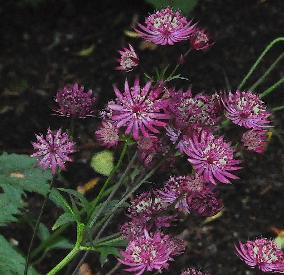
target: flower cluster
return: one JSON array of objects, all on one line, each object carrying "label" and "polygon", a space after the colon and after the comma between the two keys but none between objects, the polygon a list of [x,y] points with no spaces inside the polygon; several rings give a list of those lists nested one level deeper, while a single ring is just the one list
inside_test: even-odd
[{"label": "flower cluster", "polygon": [[56,95],[55,100],[58,103],[59,107],[56,111],[56,113],[62,116],[70,117],[75,118],[85,118],[89,116],[93,116],[94,112],[93,107],[95,102],[95,98],[93,96],[92,90],[85,91],[83,86],[79,86],[76,82],[75,84],[69,86],[65,86],[62,90],[59,90]]},{"label": "flower cluster", "polygon": [[55,174],[59,168],[65,171],[65,163],[72,161],[70,155],[75,152],[75,144],[70,138],[67,133],[61,131],[61,129],[53,132],[49,128],[45,137],[43,134],[37,135],[36,136],[37,141],[32,143],[33,147],[35,151],[32,155],[32,157],[37,157],[39,166],[45,169],[50,168],[53,174]]},{"label": "flower cluster", "polygon": [[210,275],[209,273],[205,273],[194,268],[189,268],[187,269],[180,274],[182,275]]},{"label": "flower cluster", "polygon": [[271,240],[263,238],[261,239],[257,239],[254,241],[248,241],[245,243],[240,242],[238,246],[236,246],[236,251],[238,256],[249,266],[253,268],[257,268],[262,271],[265,272],[280,273],[284,273],[284,254],[278,246]]},{"label": "flower cluster", "polygon": [[115,69],[128,72],[133,70],[135,67],[139,65],[139,58],[134,49],[132,45],[129,44],[129,49],[127,48],[123,48],[123,49],[119,51],[120,57],[120,59],[116,60],[119,62],[119,66]]}]

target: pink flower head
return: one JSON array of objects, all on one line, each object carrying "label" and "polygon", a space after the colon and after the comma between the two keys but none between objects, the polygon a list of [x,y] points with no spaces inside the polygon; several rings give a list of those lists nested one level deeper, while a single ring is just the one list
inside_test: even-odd
[{"label": "pink flower head", "polygon": [[115,147],[118,144],[119,140],[119,133],[118,129],[114,123],[112,122],[114,121],[106,120],[104,121],[102,121],[102,123],[95,133],[96,138],[99,144],[107,148]]},{"label": "pink flower head", "polygon": [[273,240],[263,239],[257,239],[254,241],[248,241],[244,243],[239,242],[239,246],[235,246],[237,254],[246,264],[252,268],[257,268],[262,271],[265,272],[280,273],[284,273],[284,255],[280,248],[272,241]]},{"label": "pink flower head", "polygon": [[145,227],[145,225],[139,224],[135,222],[132,221],[124,223],[120,228],[120,231],[123,237],[127,239],[128,240],[132,240],[138,237],[143,235]]},{"label": "pink flower head", "polygon": [[132,273],[133,271],[135,275],[140,275],[147,271],[160,271],[168,268],[168,262],[172,260],[171,254],[172,256],[173,248],[169,246],[172,244],[168,241],[169,237],[158,232],[151,235],[145,230],[144,235],[130,241],[125,251],[121,251],[121,259],[118,260],[123,264],[130,267],[124,270]]},{"label": "pink flower head", "polygon": [[252,151],[259,153],[263,153],[265,150],[267,142],[267,131],[265,130],[253,130],[253,129],[244,133],[241,140],[243,144],[247,149],[247,150]]},{"label": "pink flower head", "polygon": [[118,59],[119,65],[116,69],[128,72],[133,70],[134,68],[135,67],[139,65],[139,58],[136,53],[133,47],[129,43],[129,50],[128,48],[124,48],[118,52],[121,54],[120,59]]},{"label": "pink flower head", "polygon": [[58,104],[60,108],[55,112],[62,116],[77,118],[85,118],[89,116],[93,116],[94,111],[93,106],[95,102],[95,99],[92,94],[92,90],[84,91],[84,87],[79,85],[76,83],[70,86],[66,86],[61,90],[58,91],[56,95],[55,100]]},{"label": "pink flower head", "polygon": [[192,21],[189,21],[178,12],[174,12],[171,8],[166,8],[161,10],[160,10],[155,13],[148,16],[145,21],[145,25],[139,24],[138,25],[140,29],[135,29],[136,32],[144,39],[158,45],[172,45],[176,43],[184,40],[188,40],[195,29],[195,24],[192,24]]},{"label": "pink flower head", "polygon": [[187,201],[187,197],[189,192],[199,192],[203,190],[204,186],[204,181],[198,176],[180,176],[176,177],[170,177],[170,178],[165,184],[164,188],[156,192],[160,193],[159,194],[161,198],[161,200],[168,204],[172,204],[175,203],[175,208],[183,212],[188,213],[189,213],[189,207]]},{"label": "pink flower head", "polygon": [[148,136],[150,137],[141,137],[138,141],[138,145],[137,147],[139,159],[141,160],[146,167],[150,167],[157,156],[157,155],[161,148],[161,144],[159,139],[157,137],[153,136]]},{"label": "pink flower head", "polygon": [[206,50],[210,48],[213,44],[211,41],[209,36],[206,30],[198,29],[191,35],[190,39],[190,43],[192,48],[196,50]]},{"label": "pink flower head", "polygon": [[216,137],[210,132],[205,130],[193,135],[193,137],[188,140],[189,144],[187,148],[185,153],[189,156],[188,160],[192,165],[198,174],[203,176],[204,180],[211,183],[216,184],[216,179],[222,183],[230,183],[230,179],[235,179],[239,178],[230,172],[241,168],[237,165],[241,162],[234,159],[234,151],[230,144],[224,141],[223,137]]},{"label": "pink flower head", "polygon": [[56,174],[58,168],[65,170],[65,163],[72,160],[70,156],[75,150],[75,144],[69,137],[67,133],[63,133],[61,129],[52,132],[49,128],[45,137],[41,134],[36,136],[37,141],[32,143],[35,152],[31,156],[37,158],[39,166],[45,169],[50,168],[53,174]]},{"label": "pink flower head", "polygon": [[194,268],[189,268],[187,269],[180,274],[183,275],[210,275],[209,273],[205,273],[201,271]]},{"label": "pink flower head", "polygon": [[172,92],[170,101],[169,102],[169,109],[172,114],[174,118],[174,123],[177,128],[181,129],[185,129],[189,127],[208,127],[215,126],[219,122],[220,116],[220,111],[219,107],[218,99],[215,95],[211,96],[207,96],[199,94],[194,97],[189,89],[188,91],[184,92],[180,91]]},{"label": "pink flower head", "polygon": [[188,195],[187,200],[188,205],[190,211],[195,213],[201,216],[203,216],[207,217],[216,215],[223,207],[223,203],[221,199],[218,198],[216,193],[208,188],[200,192],[194,192]]},{"label": "pink flower head", "polygon": [[149,229],[149,226],[154,225],[156,228],[169,227],[174,220],[175,220],[175,216],[169,215],[165,212],[167,208],[168,204],[167,204],[162,200],[157,192],[153,193],[149,192],[140,193],[136,198],[131,201],[131,204],[128,210],[129,216],[132,220],[134,222],[138,224],[142,224],[147,225],[147,229]]},{"label": "pink flower head", "polygon": [[168,124],[164,120],[168,120],[170,116],[164,112],[168,104],[168,100],[161,97],[161,93],[162,89],[158,88],[152,88],[151,82],[147,82],[144,88],[140,87],[139,79],[136,79],[133,87],[130,88],[127,79],[125,83],[124,93],[121,93],[118,88],[114,86],[114,89],[117,99],[115,104],[109,104],[109,107],[113,112],[112,120],[117,122],[117,128],[126,127],[125,134],[129,135],[131,132],[135,140],[138,140],[140,136],[149,137],[151,133],[157,134],[160,131],[155,127],[164,127]]},{"label": "pink flower head", "polygon": [[269,122],[268,118],[270,114],[266,109],[265,103],[261,100],[259,96],[250,92],[245,92],[237,91],[234,93],[230,93],[224,96],[223,101],[226,112],[225,111],[225,116],[233,122],[233,123],[246,128],[259,129],[266,127]]}]

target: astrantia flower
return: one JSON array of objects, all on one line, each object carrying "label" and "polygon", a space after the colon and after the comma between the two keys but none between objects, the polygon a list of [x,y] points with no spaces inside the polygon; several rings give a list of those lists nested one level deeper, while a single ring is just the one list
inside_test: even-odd
[{"label": "astrantia flower", "polygon": [[190,39],[190,43],[192,48],[196,50],[205,50],[209,49],[212,45],[212,43],[206,30],[198,29],[191,35]]},{"label": "astrantia flower", "polygon": [[189,138],[187,148],[185,152],[189,157],[188,160],[192,165],[197,173],[203,176],[204,180],[211,183],[216,184],[216,180],[225,183],[230,183],[231,179],[237,179],[238,177],[230,172],[241,168],[237,165],[241,162],[234,159],[234,151],[230,144],[224,141],[223,137],[215,137],[211,132],[204,130],[198,134],[194,134],[192,138]]},{"label": "astrantia flower", "polygon": [[259,153],[263,153],[265,150],[267,142],[267,131],[265,130],[249,130],[243,134],[241,140],[243,144],[247,149],[248,150],[253,151]]},{"label": "astrantia flower", "polygon": [[170,177],[170,179],[166,182],[164,187],[160,190],[156,192],[158,192],[160,196],[162,201],[166,203],[171,204],[175,203],[175,208],[176,208],[183,212],[188,213],[189,211],[189,207],[187,201],[187,197],[189,193],[194,192],[198,192],[202,191],[204,187],[204,183],[202,179],[198,176],[179,176],[177,177]]},{"label": "astrantia flower", "polygon": [[268,126],[267,125],[269,122],[268,118],[270,114],[266,109],[265,103],[261,100],[259,96],[250,92],[246,92],[236,91],[235,93],[231,93],[231,92],[224,96],[223,102],[226,110],[225,115],[230,120],[237,125],[242,126],[246,128],[261,129]]},{"label": "astrantia flower", "polygon": [[187,269],[180,274],[183,275],[210,275],[209,273],[205,273],[201,271],[194,268],[189,268]]},{"label": "astrantia flower", "polygon": [[133,47],[129,43],[129,50],[128,48],[124,48],[119,51],[120,55],[121,55],[119,60],[118,58],[119,66],[115,68],[118,70],[122,70],[128,72],[133,70],[134,68],[134,67],[138,66],[139,62],[139,59]]},{"label": "astrantia flower", "polygon": [[95,133],[96,138],[99,144],[107,148],[115,147],[118,144],[119,140],[119,133],[118,129],[114,123],[112,122],[114,121],[105,120],[107,121],[102,121],[102,123]]},{"label": "astrantia flower", "polygon": [[218,198],[218,194],[208,188],[200,192],[194,192],[188,195],[187,200],[188,206],[190,211],[202,216],[209,217],[209,216],[213,216],[219,212],[223,207],[223,203],[221,199]]},{"label": "astrantia flower", "polygon": [[92,90],[84,91],[84,87],[79,85],[76,83],[70,86],[66,86],[61,90],[58,91],[54,100],[58,103],[59,107],[56,111],[59,115],[64,116],[78,118],[85,118],[89,116],[92,116],[94,112],[93,108],[94,102],[95,104],[95,99],[92,94]]},{"label": "astrantia flower", "polygon": [[121,259],[118,260],[123,264],[130,267],[124,270],[130,272],[134,272],[135,275],[140,275],[147,271],[160,271],[168,268],[168,262],[172,260],[171,256],[172,252],[172,247],[169,247],[168,236],[157,232],[151,235],[145,230],[144,235],[130,241],[125,251],[121,251]]},{"label": "astrantia flower", "polygon": [[184,92],[180,91],[172,92],[171,97],[169,103],[169,109],[172,114],[174,118],[174,123],[177,128],[181,129],[185,129],[189,127],[210,127],[216,125],[220,118],[220,110],[219,108],[220,104],[216,95],[208,96],[203,95],[199,94],[194,97],[189,89],[188,91]]},{"label": "astrantia flower", "polygon": [[151,133],[156,134],[160,131],[155,127],[164,127],[168,124],[165,121],[169,119],[170,116],[164,112],[168,103],[167,99],[162,98],[162,89],[153,87],[151,86],[151,82],[147,82],[144,88],[140,87],[139,79],[136,79],[133,87],[130,88],[127,79],[125,82],[125,86],[123,94],[117,87],[114,86],[114,90],[117,97],[115,104],[108,104],[109,108],[113,111],[112,120],[117,122],[117,128],[124,127],[126,128],[125,132],[128,136],[131,132],[135,140],[138,140],[140,136],[149,137]]},{"label": "astrantia flower", "polygon": [[145,227],[145,225],[139,224],[135,222],[132,221],[124,223],[120,228],[120,231],[123,237],[127,239],[127,240],[131,240],[143,235]]},{"label": "astrantia flower", "polygon": [[189,21],[178,12],[174,12],[171,8],[165,8],[147,17],[145,21],[145,25],[139,24],[138,25],[140,29],[135,29],[138,34],[144,39],[158,45],[172,45],[178,42],[189,39],[195,28],[195,24],[192,24],[192,21]]},{"label": "astrantia flower", "polygon": [[284,273],[284,255],[280,248],[272,241],[273,240],[263,239],[257,239],[254,241],[248,241],[244,243],[239,242],[239,246],[236,246],[237,255],[249,266],[252,268],[257,268],[262,271],[265,272],[280,273]]},{"label": "astrantia flower", "polygon": [[131,201],[131,204],[128,210],[129,216],[134,223],[147,225],[147,229],[154,225],[157,228],[168,227],[172,224],[170,223],[175,220],[175,216],[169,215],[164,211],[167,209],[168,204],[163,201],[160,197],[158,193],[154,192],[146,192],[139,194],[136,198]]},{"label": "astrantia flower", "polygon": [[63,170],[65,169],[65,163],[72,160],[70,156],[75,150],[75,144],[69,137],[67,133],[62,132],[62,129],[52,132],[49,128],[45,137],[41,134],[36,136],[37,141],[32,143],[35,152],[32,155],[32,157],[37,157],[39,166],[45,169],[50,168],[53,174],[55,174],[59,168]]}]

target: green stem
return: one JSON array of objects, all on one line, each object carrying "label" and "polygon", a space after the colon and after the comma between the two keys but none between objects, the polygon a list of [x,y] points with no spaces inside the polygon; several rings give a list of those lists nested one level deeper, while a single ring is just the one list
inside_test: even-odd
[{"label": "green stem", "polygon": [[237,89],[239,90],[242,89],[242,88],[252,74],[260,63],[264,57],[273,46],[278,43],[284,41],[284,37],[279,37],[270,42],[269,44],[264,50],[256,61],[251,68],[247,74],[244,78],[239,85]]},{"label": "green stem", "polygon": [[94,215],[95,215],[95,211],[96,207],[101,199],[104,195],[104,192],[110,183],[117,170],[119,169],[126,154],[128,147],[128,143],[129,142],[125,141],[120,157],[116,165],[112,170],[108,178],[105,182],[99,193],[96,198],[92,203],[92,204],[91,208],[89,212],[91,215],[90,219],[88,220],[92,220]]},{"label": "green stem", "polygon": [[30,258],[31,256],[31,252],[35,238],[35,237],[37,234],[41,218],[47,203],[50,193],[51,193],[54,181],[54,176],[53,179],[51,181],[48,192],[45,197],[42,205],[40,211],[39,215],[36,222],[32,237],[31,241],[29,245],[26,261],[25,265],[24,274],[25,275],[29,274],[28,273],[28,270]]},{"label": "green stem", "polygon": [[261,77],[249,88],[250,91],[254,91],[266,78],[270,73],[283,58],[284,56],[284,51],[283,53],[278,56],[278,57],[271,65]]},{"label": "green stem", "polygon": [[263,98],[268,95],[276,89],[283,83],[284,83],[284,78],[281,78],[280,80],[275,83],[270,87],[264,91],[264,92],[260,94],[260,98]]},{"label": "green stem", "polygon": [[276,112],[279,111],[284,110],[284,105],[280,106],[279,106],[272,108],[272,112]]},{"label": "green stem", "polygon": [[76,256],[79,251],[81,251],[81,243],[82,243],[85,230],[85,225],[81,223],[78,223],[77,226],[77,239],[75,245],[71,251],[67,254],[65,258],[60,261],[52,270],[47,273],[47,275],[52,275],[56,274],[63,268]]}]

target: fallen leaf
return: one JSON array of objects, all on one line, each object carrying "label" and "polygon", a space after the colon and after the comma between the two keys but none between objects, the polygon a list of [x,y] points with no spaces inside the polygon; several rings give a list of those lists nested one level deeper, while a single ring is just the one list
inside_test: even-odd
[{"label": "fallen leaf", "polygon": [[19,178],[25,178],[25,175],[19,172],[14,172],[10,174],[10,177]]},{"label": "fallen leaf", "polygon": [[90,56],[93,52],[95,48],[95,46],[93,43],[90,47],[82,49],[81,51],[77,52],[77,55],[80,56]]},{"label": "fallen leaf", "polygon": [[152,43],[148,41],[142,41],[139,45],[139,49],[142,50],[155,50],[157,47],[157,45]]},{"label": "fallen leaf", "polygon": [[127,37],[134,38],[138,38],[139,36],[139,34],[138,33],[133,31],[125,30],[124,33]]},{"label": "fallen leaf", "polygon": [[93,275],[92,271],[90,267],[87,263],[83,263],[80,268],[78,274],[79,275]]},{"label": "fallen leaf", "polygon": [[100,179],[101,178],[98,177],[94,178],[89,181],[83,185],[81,185],[77,187],[77,191],[82,194],[84,194],[88,191],[94,188],[98,183]]}]

